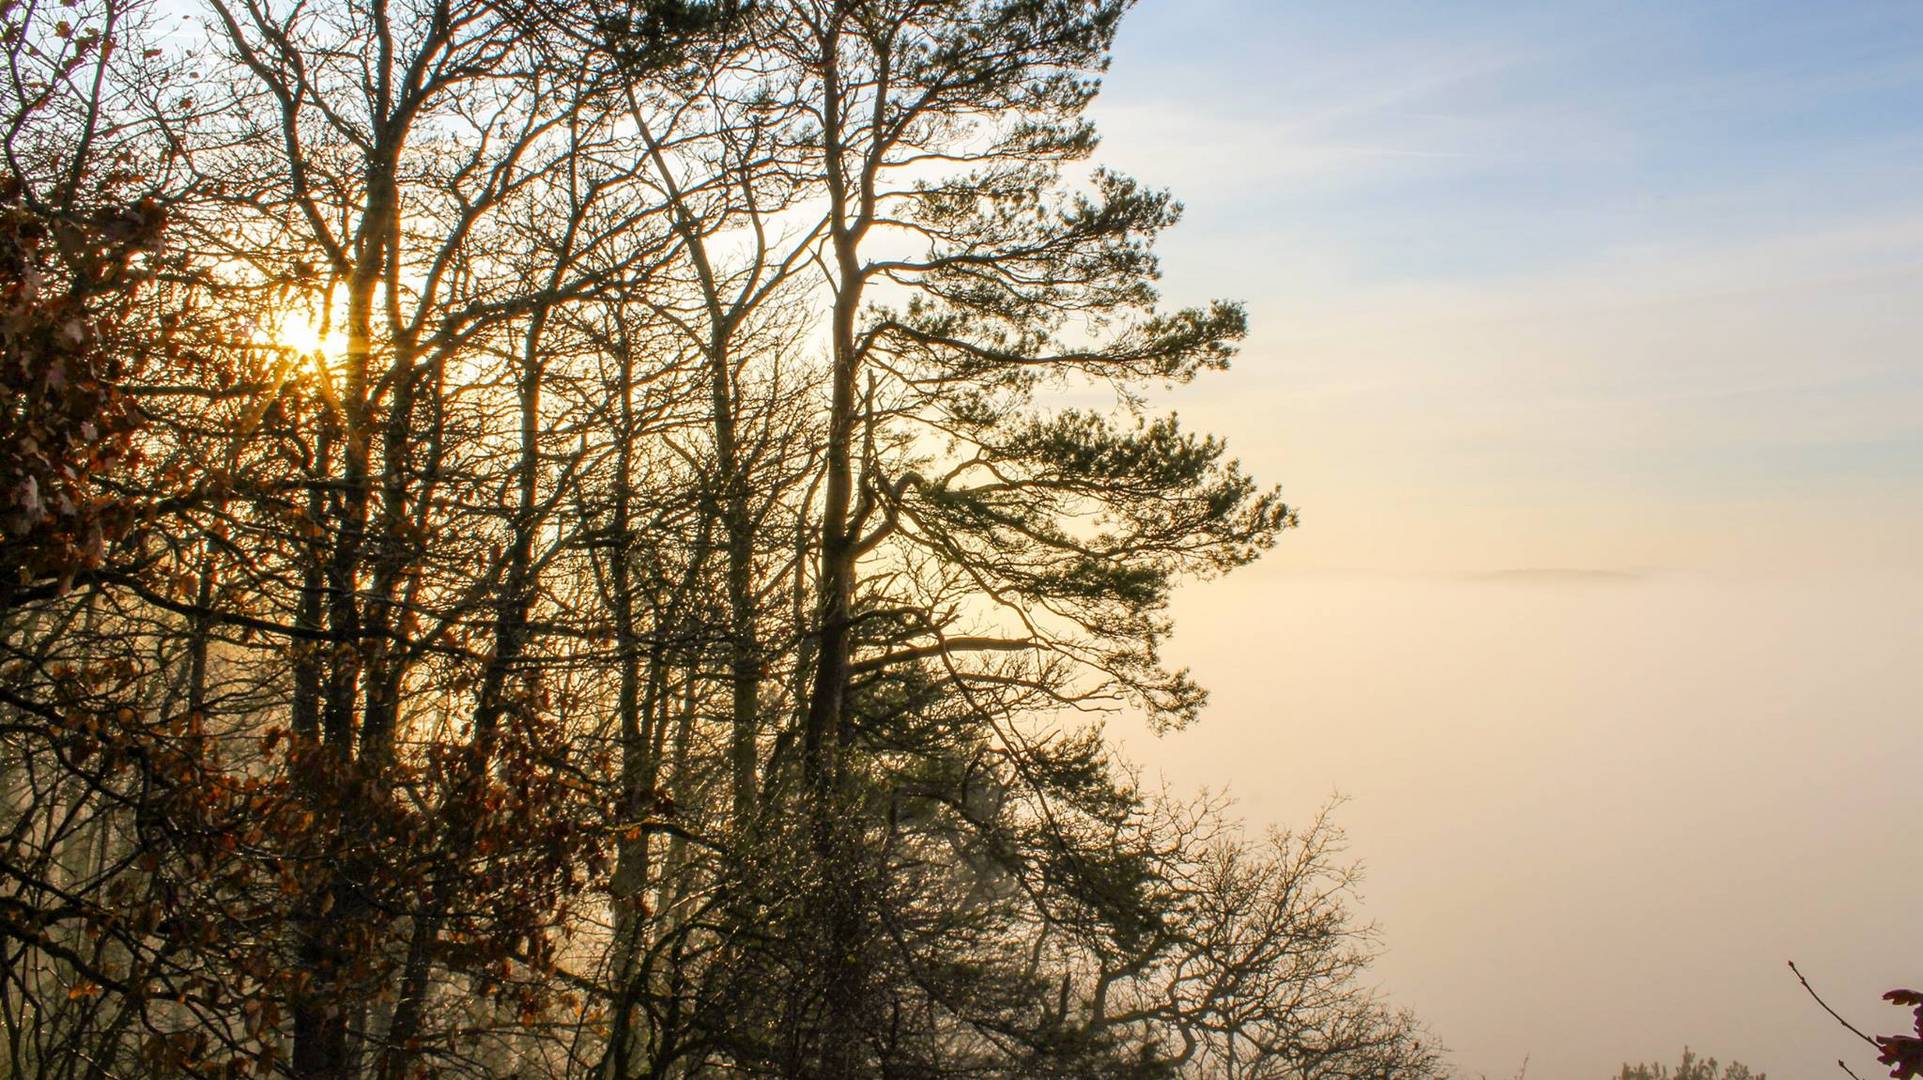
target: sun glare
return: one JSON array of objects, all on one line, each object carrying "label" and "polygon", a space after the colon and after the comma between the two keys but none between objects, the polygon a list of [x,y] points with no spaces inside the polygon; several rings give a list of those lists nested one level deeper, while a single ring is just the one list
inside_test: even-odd
[{"label": "sun glare", "polygon": [[302,311],[292,311],[283,316],[273,336],[276,344],[294,350],[304,356],[323,351],[333,344],[338,335],[333,333],[323,334],[321,327],[310,314]]}]

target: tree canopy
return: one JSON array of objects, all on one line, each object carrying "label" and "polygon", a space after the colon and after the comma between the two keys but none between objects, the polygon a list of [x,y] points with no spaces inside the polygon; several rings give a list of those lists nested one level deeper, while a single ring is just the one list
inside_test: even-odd
[{"label": "tree canopy", "polygon": [[1686,1047],[1679,1063],[1673,1070],[1661,1064],[1624,1065],[1615,1080],[1766,1080],[1766,1074],[1754,1073],[1746,1066],[1733,1061],[1725,1065],[1712,1058],[1702,1058]]},{"label": "tree canopy", "polygon": [[1127,3],[1117,0],[780,0],[565,4],[537,0],[67,0],[5,7],[7,185],[0,193],[0,527],[0,943],[8,1076],[381,1077],[1418,1077],[1442,1071],[1435,1041],[1364,982],[1374,933],[1351,914],[1355,876],[1331,821],[1251,838],[1214,799],[1148,789],[1102,738],[1102,717],[1130,709],[1169,729],[1196,719],[1206,695],[1161,657],[1176,585],[1252,562],[1296,522],[1292,507],[1154,402],[1156,390],[1226,369],[1246,326],[1236,303],[1165,307],[1153,242],[1182,212],[1170,195],[1096,166],[1087,112]]}]

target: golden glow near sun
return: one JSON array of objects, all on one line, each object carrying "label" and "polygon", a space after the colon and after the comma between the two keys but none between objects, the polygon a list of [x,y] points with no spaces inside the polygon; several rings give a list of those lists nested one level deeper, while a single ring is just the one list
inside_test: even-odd
[{"label": "golden glow near sun", "polygon": [[320,324],[307,312],[296,310],[283,315],[271,336],[274,344],[293,350],[303,356],[307,356],[336,349],[341,341],[338,332],[323,333]]}]

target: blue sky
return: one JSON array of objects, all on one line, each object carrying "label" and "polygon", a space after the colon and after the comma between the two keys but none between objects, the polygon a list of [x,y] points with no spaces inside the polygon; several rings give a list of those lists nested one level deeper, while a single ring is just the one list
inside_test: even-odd
[{"label": "blue sky", "polygon": [[1524,274],[1614,249],[1715,238],[1745,230],[1787,231],[1821,226],[1841,215],[1910,208],[1923,168],[1923,131],[1915,108],[1923,89],[1923,9],[1913,4],[1785,3],[1699,4],[1317,4],[1149,0],[1130,22],[1110,103],[1173,109],[1255,152],[1287,147],[1275,169],[1223,175],[1210,190],[1322,236],[1343,236],[1355,274],[1365,280]]},{"label": "blue sky", "polygon": [[[1165,243],[1171,298],[1229,295],[1248,299],[1257,330],[1236,378],[1185,395],[1182,409],[1233,428],[1255,385],[1274,393],[1274,412],[1241,441],[1251,461],[1283,460],[1309,513],[1349,514],[1349,497],[1446,498],[1462,516],[1567,500],[1570,480],[1585,480],[1585,503],[1651,521],[1653,533],[1618,557],[1684,565],[1822,556],[1828,539],[1799,527],[1783,552],[1720,550],[1709,536],[1728,515],[1766,522],[1797,501],[1856,524],[1844,562],[1903,560],[1914,517],[1890,518],[1886,503],[1917,492],[1923,469],[1923,303],[1923,6],[1912,4],[1291,4],[1229,0],[1147,0],[1128,21],[1098,120],[1107,136],[1102,159],[1178,192],[1190,217]],[[1604,541],[1573,520],[1541,558],[1608,560]],[[1481,541],[1458,521],[1426,561],[1444,564]],[[1358,534],[1330,529],[1353,555]],[[1367,551],[1370,566],[1403,557]],[[1345,561],[1305,543],[1314,559]]]},{"label": "blue sky", "polygon": [[1105,162],[1176,191],[1190,212],[1163,245],[1170,299],[1244,298],[1255,329],[1234,371],[1172,395],[1191,424],[1224,434],[1254,474],[1281,482],[1305,523],[1259,568],[1183,593],[1173,654],[1216,694],[1197,729],[1160,740],[1127,735],[1133,756],[1181,784],[1229,784],[1255,822],[1297,823],[1334,788],[1354,797],[1342,814],[1372,872],[1368,906],[1389,935],[1381,974],[1390,991],[1433,1019],[1470,1075],[1510,1078],[1526,1054],[1536,1080],[1602,1080],[1624,1059],[1674,1058],[1684,1042],[1789,1079],[1827,1074],[1847,1052],[1781,966],[1795,957],[1866,1023],[1889,1023],[1875,994],[1921,977],[1923,862],[1908,781],[1877,778],[1923,748],[1923,310],[1923,4],[1913,2],[1423,3],[1145,0],[1125,24],[1098,120]]}]

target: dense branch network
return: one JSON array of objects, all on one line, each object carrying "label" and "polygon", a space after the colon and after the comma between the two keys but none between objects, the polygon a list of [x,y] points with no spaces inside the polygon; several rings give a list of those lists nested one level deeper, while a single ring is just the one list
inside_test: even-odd
[{"label": "dense branch network", "polygon": [[6,408],[0,439],[0,1013],[11,1076],[572,1077],[1407,1077],[1441,1071],[1433,1040],[1363,987],[1370,947],[1332,823],[1251,839],[1215,803],[1145,790],[1102,739],[1101,717],[1127,709],[1169,728],[1196,718],[1204,692],[1161,658],[1173,588],[1253,561],[1296,519],[1214,440],[1153,409],[1152,389],[1225,369],[1245,328],[1239,306],[1161,307],[1153,242],[1181,213],[1168,195],[1088,164],[1096,139],[1084,117],[1127,3],[1116,0],[668,0],[618,4],[491,0],[78,0],[8,6],[0,244]]}]

